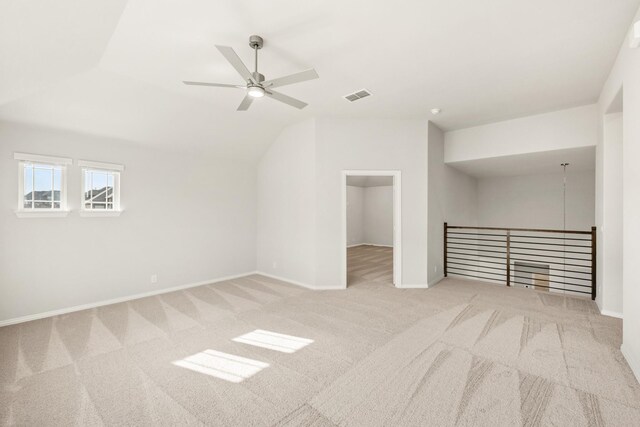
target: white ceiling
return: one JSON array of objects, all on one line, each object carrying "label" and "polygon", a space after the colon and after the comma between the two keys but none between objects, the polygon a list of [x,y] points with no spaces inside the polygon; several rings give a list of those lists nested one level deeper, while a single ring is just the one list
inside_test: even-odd
[{"label": "white ceiling", "polygon": [[393,186],[393,176],[347,176],[347,185],[352,186],[365,187]]},{"label": "white ceiling", "polygon": [[510,176],[542,174],[562,173],[561,163],[569,163],[567,171],[572,172],[595,171],[595,147],[581,147],[577,148],[499,157],[447,163],[449,165],[473,177],[480,178],[495,176]]},{"label": "white ceiling", "polygon": [[[0,119],[33,123],[122,138],[164,147],[212,150],[219,154],[256,159],[284,126],[312,116],[415,118],[431,119],[446,130],[595,102],[640,0],[422,0],[395,2],[366,0],[283,0],[276,2],[252,0],[216,1],[92,0],[8,0],[0,3]],[[248,65],[253,55],[246,41],[252,33],[265,37],[259,68],[268,79],[315,67],[321,79],[281,88],[281,92],[310,103],[302,112],[269,99],[261,99],[247,112],[234,111],[244,95],[239,90],[183,86],[183,79],[235,83],[242,81],[213,45],[231,45]],[[370,89],[374,95],[351,104],[341,96],[362,88]],[[433,107],[443,108],[443,114],[433,118],[428,111]]]}]

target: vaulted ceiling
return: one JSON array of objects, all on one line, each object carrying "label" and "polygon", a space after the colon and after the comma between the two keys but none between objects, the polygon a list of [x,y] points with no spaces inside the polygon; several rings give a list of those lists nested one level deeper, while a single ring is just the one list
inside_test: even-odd
[{"label": "vaulted ceiling", "polygon": [[[640,0],[429,0],[411,1],[337,0],[223,1],[201,0],[164,1],[150,0],[5,0],[0,5],[0,120],[25,122],[120,138],[154,146],[210,151],[221,155],[256,159],[285,125],[313,116],[332,116],[430,119],[446,130],[595,102]],[[240,78],[213,45],[231,45],[248,65],[253,57],[247,41],[252,33],[265,37],[265,47],[260,53],[260,70],[268,79],[315,67],[321,78],[317,80],[281,88],[282,92],[311,104],[300,111],[266,98],[258,100],[247,113],[234,111],[244,95],[238,90],[183,86],[182,79],[242,84]],[[364,87],[374,95],[350,104],[341,96]],[[428,111],[437,106],[444,112],[435,118]]]}]

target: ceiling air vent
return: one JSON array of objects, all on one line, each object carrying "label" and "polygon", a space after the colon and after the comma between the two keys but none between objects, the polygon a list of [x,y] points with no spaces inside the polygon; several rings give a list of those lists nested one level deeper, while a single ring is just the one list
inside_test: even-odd
[{"label": "ceiling air vent", "polygon": [[367,89],[363,89],[353,93],[344,96],[345,99],[351,102],[353,102],[366,97],[370,96],[372,94]]}]

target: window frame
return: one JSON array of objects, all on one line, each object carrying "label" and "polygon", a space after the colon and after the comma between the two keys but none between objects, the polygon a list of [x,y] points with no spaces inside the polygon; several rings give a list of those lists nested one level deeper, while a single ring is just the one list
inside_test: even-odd
[{"label": "window frame", "polygon": [[[14,160],[18,160],[18,205],[15,211],[16,216],[20,218],[45,218],[66,217],[69,212],[67,201],[68,201],[67,182],[67,166],[72,164],[72,159],[68,158],[22,153],[14,153]],[[26,165],[33,165],[34,167],[38,165],[61,169],[60,180],[60,208],[25,208],[24,189],[24,175]],[[35,192],[35,183],[34,181],[32,192]],[[56,200],[52,200],[53,207]]]},{"label": "window frame", "polygon": [[[78,164],[81,170],[80,205],[80,216],[87,217],[115,217],[120,216],[123,211],[121,207],[121,172],[125,171],[123,165],[108,163],[91,161],[79,160]],[[114,178],[113,187],[113,209],[93,209],[85,207],[85,186],[86,175],[88,171],[102,172],[112,174]]]}]

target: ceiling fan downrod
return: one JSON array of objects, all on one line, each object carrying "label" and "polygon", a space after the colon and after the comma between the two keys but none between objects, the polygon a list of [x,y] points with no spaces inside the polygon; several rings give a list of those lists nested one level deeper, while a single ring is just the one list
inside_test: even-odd
[{"label": "ceiling fan downrod", "polygon": [[265,79],[264,75],[260,74],[258,71],[258,50],[262,48],[264,44],[263,38],[257,35],[252,35],[249,39],[249,46],[254,50],[255,58],[255,64],[254,71],[252,74],[256,82],[259,83],[263,82]]}]

